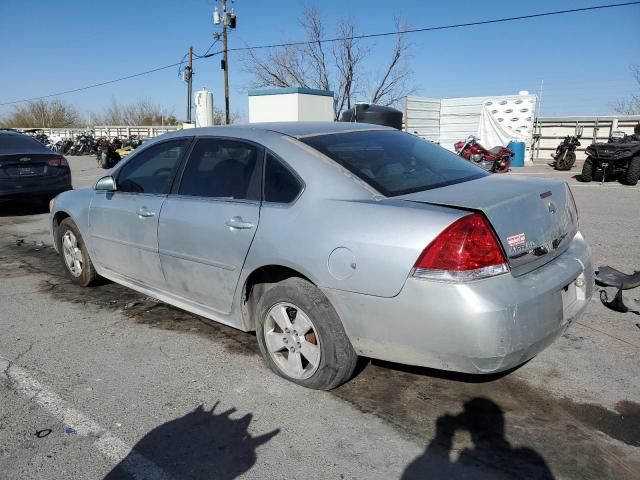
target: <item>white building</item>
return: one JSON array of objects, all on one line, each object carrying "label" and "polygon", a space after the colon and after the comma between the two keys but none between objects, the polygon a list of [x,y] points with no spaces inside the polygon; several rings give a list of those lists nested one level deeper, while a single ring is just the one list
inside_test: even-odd
[{"label": "white building", "polygon": [[332,91],[314,89],[299,87],[290,87],[288,88],[274,88],[253,90],[249,91],[249,123],[284,121],[334,121],[334,100]]}]

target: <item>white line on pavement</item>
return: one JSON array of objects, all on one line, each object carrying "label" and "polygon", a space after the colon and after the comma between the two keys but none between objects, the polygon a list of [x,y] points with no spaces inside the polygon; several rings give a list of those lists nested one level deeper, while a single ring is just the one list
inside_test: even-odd
[{"label": "white line on pavement", "polygon": [[106,457],[114,462],[121,462],[120,467],[133,477],[137,479],[170,480],[171,476],[160,467],[144,456],[131,448],[123,441],[112,434],[89,417],[71,406],[54,392],[31,376],[23,369],[14,365],[0,357],[0,373],[5,372],[17,391],[40,406],[54,416],[66,426],[71,426],[75,429],[77,434],[82,436],[93,435],[97,437],[94,446]]}]

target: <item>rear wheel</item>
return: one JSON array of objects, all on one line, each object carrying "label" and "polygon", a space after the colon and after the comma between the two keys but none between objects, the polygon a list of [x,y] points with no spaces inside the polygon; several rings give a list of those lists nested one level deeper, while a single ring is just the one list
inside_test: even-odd
[{"label": "rear wheel", "polygon": [[572,168],[576,160],[575,152],[569,151],[562,155],[556,162],[556,170],[564,171],[569,170]]},{"label": "rear wheel", "polygon": [[587,182],[591,182],[593,177],[593,172],[594,168],[593,161],[591,157],[587,157],[582,167],[581,177],[581,181],[586,183]]},{"label": "rear wheel", "polygon": [[333,307],[319,289],[310,283],[300,278],[289,278],[278,283],[265,292],[259,301],[256,311],[256,334],[260,350],[266,363],[274,372],[288,380],[308,388],[323,390],[329,390],[348,380],[354,371],[357,361],[357,356]]},{"label": "rear wheel", "polygon": [[69,217],[62,221],[57,229],[56,241],[66,273],[71,280],[75,283],[84,286],[90,285],[98,276],[92,264],[82,237],[76,225]]},{"label": "rear wheel", "polygon": [[625,177],[625,184],[633,186],[637,184],[640,177],[640,156],[636,156],[630,160],[627,171]]}]

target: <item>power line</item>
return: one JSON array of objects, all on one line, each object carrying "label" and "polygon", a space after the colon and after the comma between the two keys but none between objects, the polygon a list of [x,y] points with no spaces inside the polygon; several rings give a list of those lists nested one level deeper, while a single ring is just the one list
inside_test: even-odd
[{"label": "power line", "polygon": [[626,2],[562,10],[549,12],[487,20],[480,21],[446,25],[377,33],[357,35],[346,37],[338,37],[313,41],[303,41],[289,42],[257,46],[237,47],[228,49],[228,51],[240,51],[253,50],[292,46],[306,45],[320,43],[327,43],[345,40],[362,39],[399,35],[400,34],[426,32],[450,29],[461,28],[491,24],[523,20],[574,13],[628,6],[639,5],[640,1]]},{"label": "power line", "polygon": [[180,65],[185,62],[183,61],[171,64],[123,77],[78,88],[41,96],[24,99],[8,102],[0,103],[0,106],[3,106],[21,103],[69,94],[90,89],[134,78],[175,67]]},{"label": "power line", "polygon": [[209,53],[215,44],[219,42],[220,39],[216,37],[213,42],[208,48],[205,52],[204,54],[200,55],[194,52],[193,55],[197,58],[207,58],[209,57]]},{"label": "power line", "polygon": [[[640,5],[640,1],[625,2],[569,9],[525,15],[439,26],[357,35],[345,37],[336,37],[314,41],[306,41],[286,42],[273,44],[228,48],[227,52],[234,52],[314,44],[319,43],[328,43],[345,40],[360,39],[367,39],[413,33],[428,32],[509,22],[561,15],[629,6]],[[119,82],[181,65],[185,62],[182,61],[123,77],[78,88],[41,96],[1,103],[0,106],[5,106],[64,95]],[[224,52],[217,51],[196,57],[198,59],[209,58]],[[216,44],[215,40],[208,50]]]}]

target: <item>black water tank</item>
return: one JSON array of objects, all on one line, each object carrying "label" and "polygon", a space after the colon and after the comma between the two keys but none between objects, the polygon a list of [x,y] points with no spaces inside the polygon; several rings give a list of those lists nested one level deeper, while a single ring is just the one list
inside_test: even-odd
[{"label": "black water tank", "polygon": [[401,130],[403,115],[401,111],[390,107],[366,104],[357,104],[356,106],[343,112],[340,119],[343,122],[354,122],[375,124],[387,126]]}]

